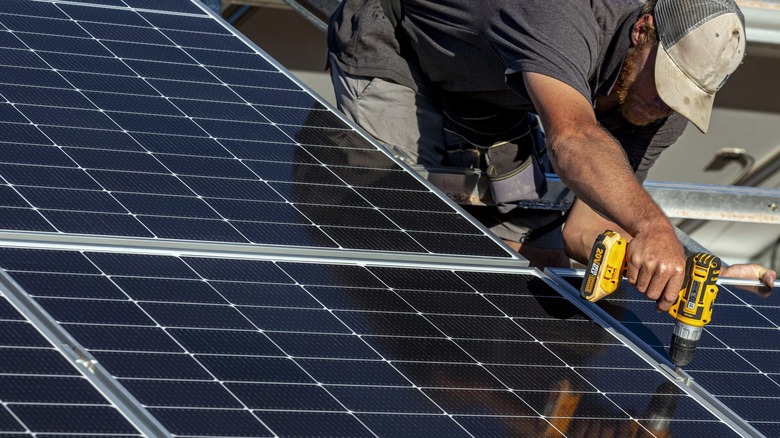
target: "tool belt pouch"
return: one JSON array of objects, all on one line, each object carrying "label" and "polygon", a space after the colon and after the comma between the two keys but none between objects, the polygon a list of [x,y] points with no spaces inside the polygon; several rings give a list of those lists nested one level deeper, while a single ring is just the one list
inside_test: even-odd
[{"label": "tool belt pouch", "polygon": [[500,213],[506,213],[518,207],[518,201],[540,199],[546,192],[545,166],[540,162],[545,146],[544,135],[535,116],[521,110],[509,110],[497,112],[492,108],[459,97],[454,99],[445,99],[443,115],[443,124],[447,154],[443,163],[448,166],[480,169],[487,176],[493,201]]},{"label": "tool belt pouch", "polygon": [[546,193],[547,187],[545,174],[536,155],[534,145],[522,141],[518,143],[510,142],[499,143],[490,147],[485,151],[486,171],[493,200],[500,213],[506,213],[517,207],[519,201],[540,199]]}]

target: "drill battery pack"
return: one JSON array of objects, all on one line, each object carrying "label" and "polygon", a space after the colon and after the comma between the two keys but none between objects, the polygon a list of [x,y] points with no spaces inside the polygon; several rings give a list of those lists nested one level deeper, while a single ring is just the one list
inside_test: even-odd
[{"label": "drill battery pack", "polygon": [[612,293],[616,290],[624,273],[626,264],[625,260],[627,247],[626,241],[618,233],[608,230],[598,236],[595,242],[587,265],[586,270],[580,290],[581,296],[588,301],[595,302]]}]

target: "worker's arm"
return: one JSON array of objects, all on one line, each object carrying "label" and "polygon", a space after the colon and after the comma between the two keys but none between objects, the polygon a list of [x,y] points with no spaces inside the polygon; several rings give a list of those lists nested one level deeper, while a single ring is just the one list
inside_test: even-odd
[{"label": "worker's arm", "polygon": [[[563,238],[567,256],[585,265],[588,259],[597,236],[607,230],[615,231],[628,241],[632,241],[632,236],[614,223],[606,219],[594,211],[584,203],[576,199],[568,215],[566,224],[563,229]],[[777,278],[775,271],[758,264],[735,264],[722,268],[720,278],[734,278],[754,280],[758,280],[768,287],[772,287]]]},{"label": "worker's arm", "polygon": [[568,257],[586,266],[597,237],[606,230],[617,232],[620,236],[630,240],[630,234],[613,222],[606,219],[594,211],[583,202],[576,198],[567,217],[565,225],[562,232],[565,250]]},{"label": "worker's arm", "polygon": [[525,85],[545,128],[550,159],[559,177],[578,197],[597,212],[616,224],[634,238],[629,248],[627,276],[629,282],[650,299],[658,301],[659,310],[667,310],[676,300],[682,285],[685,264],[684,251],[669,220],[635,178],[621,146],[598,123],[589,101],[572,87],[548,76],[526,71],[523,75]]}]

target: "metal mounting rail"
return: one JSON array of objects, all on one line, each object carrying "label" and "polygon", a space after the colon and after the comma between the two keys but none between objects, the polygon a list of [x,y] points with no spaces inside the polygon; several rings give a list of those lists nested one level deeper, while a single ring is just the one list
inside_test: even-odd
[{"label": "metal mounting rail", "polygon": [[[780,224],[780,189],[701,184],[646,181],[643,186],[669,217],[759,223]],[[487,178],[479,170],[426,167],[412,164],[410,167],[420,174],[457,203],[467,205],[492,205]],[[520,207],[556,210],[562,211],[570,208],[574,200],[574,195],[555,174],[547,174],[548,186],[547,194],[541,199],[521,202]]]}]

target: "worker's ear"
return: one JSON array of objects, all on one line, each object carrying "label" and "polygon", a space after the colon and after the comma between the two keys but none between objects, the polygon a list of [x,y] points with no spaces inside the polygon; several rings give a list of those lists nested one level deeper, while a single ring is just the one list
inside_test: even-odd
[{"label": "worker's ear", "polygon": [[642,45],[648,37],[649,29],[654,28],[654,19],[652,15],[646,14],[639,17],[632,28],[631,37],[631,42],[634,47]]}]

